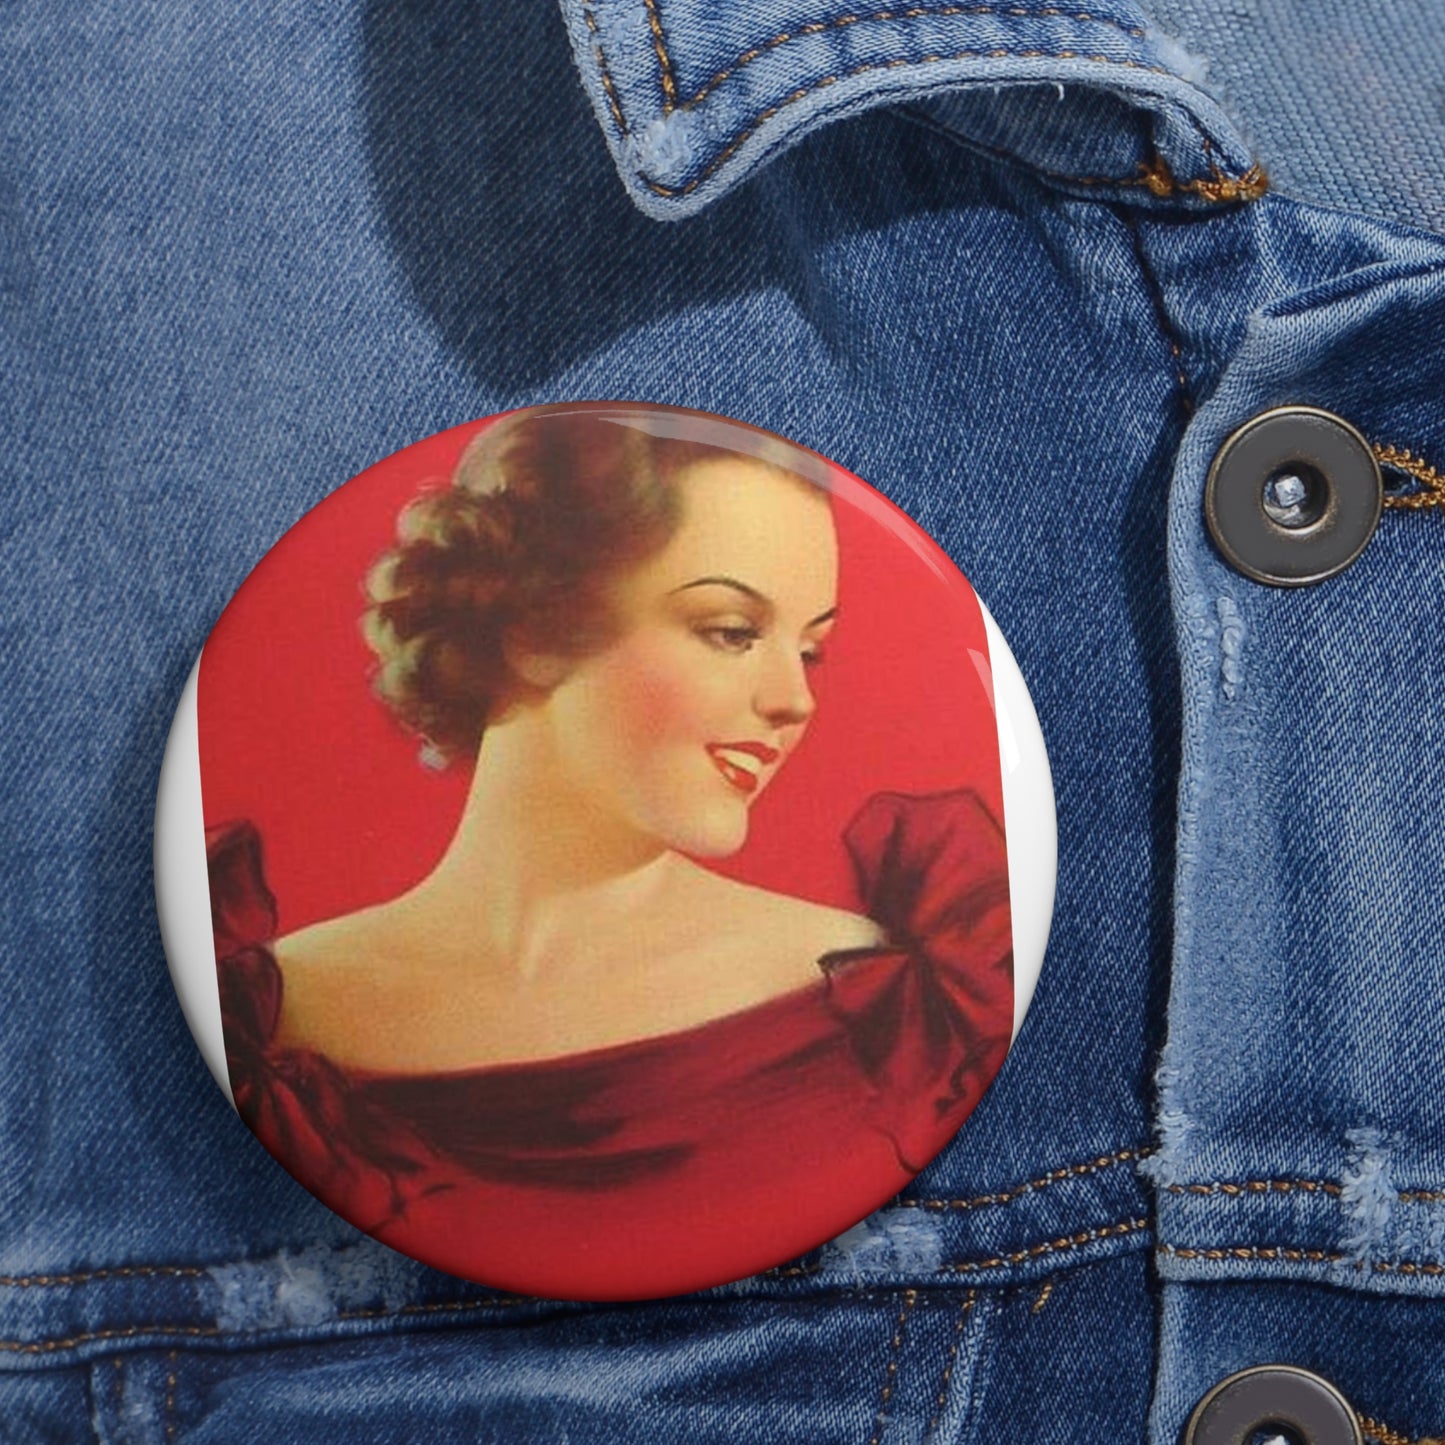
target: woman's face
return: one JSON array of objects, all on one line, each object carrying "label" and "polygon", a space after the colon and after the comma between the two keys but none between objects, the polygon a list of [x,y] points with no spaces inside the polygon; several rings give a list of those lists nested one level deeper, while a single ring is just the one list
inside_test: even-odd
[{"label": "woman's face", "polygon": [[701,462],[680,475],[682,521],[666,546],[620,580],[613,593],[622,628],[614,644],[575,665],[542,705],[551,731],[553,756],[572,787],[630,828],[670,849],[705,858],[734,853],[746,840],[749,810],[801,739],[816,705],[809,675],[819,663],[836,606],[837,544],[828,498],[817,488],[745,458]]}]

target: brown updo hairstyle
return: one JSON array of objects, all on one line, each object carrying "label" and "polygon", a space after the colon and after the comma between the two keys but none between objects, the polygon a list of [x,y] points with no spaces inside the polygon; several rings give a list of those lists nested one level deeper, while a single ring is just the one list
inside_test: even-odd
[{"label": "brown updo hairstyle", "polygon": [[607,591],[616,578],[665,546],[681,520],[679,493],[673,484],[681,472],[701,462],[735,458],[741,451],[777,471],[827,487],[827,465],[817,456],[752,427],[684,409],[611,403],[573,403],[529,408],[506,415],[482,430],[467,448],[448,487],[422,494],[399,516],[397,545],[379,559],[366,580],[370,602],[362,628],[378,660],[374,688],[405,726],[422,737],[439,761],[475,754],[487,724],[535,689],[518,676],[512,663],[520,650],[575,660],[605,647],[616,631]]}]

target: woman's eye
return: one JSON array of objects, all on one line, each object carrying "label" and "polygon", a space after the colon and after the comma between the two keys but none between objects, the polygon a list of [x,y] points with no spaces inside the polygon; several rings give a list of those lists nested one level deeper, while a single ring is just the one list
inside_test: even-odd
[{"label": "woman's eye", "polygon": [[805,667],[810,668],[819,666],[825,661],[825,655],[822,647],[815,647],[802,650],[801,656]]},{"label": "woman's eye", "polygon": [[713,646],[722,651],[737,653],[746,653],[761,638],[758,629],[750,625],[716,625],[700,628],[698,633]]}]

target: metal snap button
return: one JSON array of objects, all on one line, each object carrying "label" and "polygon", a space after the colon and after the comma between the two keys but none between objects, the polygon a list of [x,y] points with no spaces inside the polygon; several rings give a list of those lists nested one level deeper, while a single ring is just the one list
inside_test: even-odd
[{"label": "metal snap button", "polygon": [[1379,468],[1367,442],[1354,427],[1329,412],[1306,406],[1284,406],[1260,413],[1234,432],[1219,450],[1211,466],[1205,489],[1205,515],[1214,542],[1233,567],[1253,580],[1276,586],[1300,586],[1319,582],[1345,569],[1358,557],[1376,531],[1384,494]]},{"label": "metal snap button", "polygon": [[1362,1432],[1354,1411],[1335,1387],[1311,1371],[1284,1365],[1265,1365],[1242,1370],[1221,1381],[1199,1401],[1189,1419],[1183,1437],[1183,1445],[1244,1445],[1266,1432],[1276,1432],[1294,1445],[1363,1445]]}]

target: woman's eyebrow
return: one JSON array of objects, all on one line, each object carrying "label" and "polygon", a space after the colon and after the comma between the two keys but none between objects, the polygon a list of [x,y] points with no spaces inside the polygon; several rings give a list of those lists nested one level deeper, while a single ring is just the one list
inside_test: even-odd
[{"label": "woman's eyebrow", "polygon": [[[770,609],[774,609],[774,603],[766,594],[735,578],[728,576],[706,576],[689,582],[673,589],[671,595],[694,588],[711,585],[728,587],[737,591]],[[817,627],[835,619],[839,608],[835,605],[812,619],[805,626],[806,630]]]},{"label": "woman's eyebrow", "polygon": [[713,585],[729,587],[769,607],[773,605],[771,601],[765,594],[743,582],[728,576],[705,576],[672,589],[673,594],[698,587]]}]

